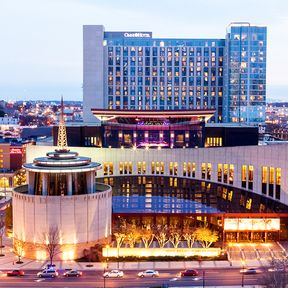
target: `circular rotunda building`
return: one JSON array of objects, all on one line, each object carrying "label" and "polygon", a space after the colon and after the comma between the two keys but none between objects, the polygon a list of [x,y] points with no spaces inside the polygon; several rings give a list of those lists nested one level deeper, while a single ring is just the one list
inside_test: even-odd
[{"label": "circular rotunda building", "polygon": [[20,186],[13,190],[13,223],[14,249],[18,242],[24,243],[22,256],[33,259],[47,259],[48,255],[45,246],[51,237],[50,233],[57,231],[57,235],[59,251],[55,258],[65,260],[83,257],[83,250],[92,247],[97,243],[107,241],[111,233],[112,199],[111,186],[95,182],[96,171],[102,168],[101,163],[91,162],[91,158],[79,156],[77,152],[70,152],[67,148],[66,132],[63,117],[61,117],[58,138],[58,148],[53,152],[46,153],[46,157],[35,158],[33,163],[23,165],[27,172],[27,179],[28,185]]}]

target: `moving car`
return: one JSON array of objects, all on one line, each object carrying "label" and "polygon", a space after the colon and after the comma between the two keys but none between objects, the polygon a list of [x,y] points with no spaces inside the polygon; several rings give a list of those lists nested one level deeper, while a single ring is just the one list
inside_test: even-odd
[{"label": "moving car", "polygon": [[256,274],[257,273],[257,269],[255,268],[243,268],[245,269],[241,269],[240,272],[240,273],[247,274]]},{"label": "moving car", "polygon": [[68,277],[78,277],[82,276],[82,272],[81,271],[73,270],[68,270],[70,271],[66,271],[63,275],[63,276]]},{"label": "moving car", "polygon": [[54,270],[50,269],[44,269],[44,270],[37,273],[37,277],[42,278],[54,278],[58,276],[58,272]]},{"label": "moving car", "polygon": [[180,274],[181,277],[192,276],[198,276],[199,274],[197,270],[193,269],[189,269],[187,270],[181,271]]},{"label": "moving car", "polygon": [[145,277],[159,277],[159,272],[154,270],[146,270],[138,273],[138,277],[144,278]]},{"label": "moving car", "polygon": [[124,276],[124,275],[123,271],[117,270],[110,270],[112,271],[108,271],[103,274],[103,277],[110,278],[119,278]]},{"label": "moving car", "polygon": [[8,271],[7,274],[7,276],[24,276],[24,274],[25,274],[23,270],[11,270],[13,271]]}]

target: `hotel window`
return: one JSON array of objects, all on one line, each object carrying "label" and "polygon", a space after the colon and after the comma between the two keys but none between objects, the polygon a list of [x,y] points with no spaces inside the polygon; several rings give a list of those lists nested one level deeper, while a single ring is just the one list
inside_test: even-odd
[{"label": "hotel window", "polygon": [[242,183],[242,187],[245,188],[246,188],[247,182],[247,167],[246,165],[242,165],[242,170],[241,172],[242,176],[241,174]]},{"label": "hotel window", "polygon": [[229,169],[229,184],[232,185],[233,185],[234,179],[234,165],[232,164],[230,164]]},{"label": "hotel window", "polygon": [[211,163],[207,163],[207,180],[211,180]]},{"label": "hotel window", "polygon": [[113,163],[111,162],[104,162],[103,168],[104,172],[104,175],[113,175]]},{"label": "hotel window", "polygon": [[204,179],[205,179],[206,173],[206,163],[202,163],[201,168],[201,178]]},{"label": "hotel window", "polygon": [[223,188],[222,195],[222,197],[225,201],[227,198],[227,188]]},{"label": "hotel window", "polygon": [[178,170],[177,172],[178,168],[177,170],[178,167],[178,163],[176,162],[170,162],[169,169],[170,167],[169,171],[170,169],[170,175],[178,176],[177,175]]},{"label": "hotel window", "polygon": [[276,199],[280,200],[281,183],[281,168],[276,168]]},{"label": "hotel window", "polygon": [[196,174],[196,163],[193,162],[192,165],[192,177],[195,178]]},{"label": "hotel window", "polygon": [[119,173],[122,174],[123,174],[123,162],[120,162],[119,165]]},{"label": "hotel window", "polygon": [[233,190],[230,190],[228,194],[228,201],[230,201],[231,203],[233,196]]},{"label": "hotel window", "polygon": [[254,167],[251,165],[249,165],[248,168],[248,189],[253,190],[253,179],[254,175],[253,177]]},{"label": "hotel window", "polygon": [[155,163],[154,160],[151,164],[151,174],[155,174]]},{"label": "hotel window", "polygon": [[187,176],[190,177],[191,177],[191,164],[189,161],[187,164]]},{"label": "hotel window", "polygon": [[268,172],[268,168],[264,166],[263,168],[262,166],[262,194],[266,195],[267,193],[267,180]]},{"label": "hotel window", "polygon": [[228,183],[228,164],[224,164],[223,175],[223,179],[224,183]]},{"label": "hotel window", "polygon": [[274,167],[270,167],[269,170],[269,196],[272,197],[274,196],[274,183],[275,171]]},{"label": "hotel window", "polygon": [[163,175],[164,173],[164,162],[160,162],[160,174]]},{"label": "hotel window", "polygon": [[217,179],[218,177],[218,182],[222,182],[222,164],[218,164],[217,175],[218,175]]},{"label": "hotel window", "polygon": [[185,162],[183,162],[183,176],[186,177],[187,175],[187,163]]},{"label": "hotel window", "polygon": [[248,198],[246,202],[246,209],[251,210],[252,202],[252,198]]},{"label": "hotel window", "polygon": [[144,161],[142,162],[138,162],[138,174],[146,174],[146,162]]}]

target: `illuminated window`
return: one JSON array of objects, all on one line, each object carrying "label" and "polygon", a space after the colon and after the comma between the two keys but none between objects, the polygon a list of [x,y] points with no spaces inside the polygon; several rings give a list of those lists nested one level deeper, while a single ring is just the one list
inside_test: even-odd
[{"label": "illuminated window", "polygon": [[281,183],[281,168],[276,168],[276,199],[280,200]]},{"label": "illuminated window", "polygon": [[227,188],[223,188],[222,194],[222,198],[226,200],[227,198]]},{"label": "illuminated window", "polygon": [[245,188],[246,188],[247,182],[247,167],[246,165],[242,165],[241,175],[242,183],[242,187]]},{"label": "illuminated window", "polygon": [[248,198],[246,202],[246,209],[251,210],[252,202],[252,198]]},{"label": "illuminated window", "polygon": [[174,162],[174,175],[177,176],[177,171],[178,173],[177,169],[178,171],[178,163],[176,162]]},{"label": "illuminated window", "polygon": [[178,166],[178,163],[176,162],[170,162],[169,169],[170,175],[178,176],[177,175],[178,169],[177,170]]},{"label": "illuminated window", "polygon": [[231,203],[233,196],[233,190],[230,190],[228,194],[228,199]]},{"label": "illuminated window", "polygon": [[196,174],[196,163],[193,162],[192,165],[192,177],[195,178]]},{"label": "illuminated window", "polygon": [[169,167],[169,174],[172,175],[173,175],[173,162],[170,162]]},{"label": "illuminated window", "polygon": [[183,176],[186,177],[187,175],[187,169],[186,162],[183,162]]},{"label": "illuminated window", "polygon": [[160,162],[160,172],[162,176],[164,173],[164,162]]},{"label": "illuminated window", "polygon": [[232,164],[230,164],[229,169],[229,184],[232,185],[233,185],[234,179],[234,165]]},{"label": "illuminated window", "polygon": [[187,176],[190,177],[191,177],[191,164],[192,163],[188,162],[187,167]]},{"label": "illuminated window", "polygon": [[222,164],[218,164],[217,174],[218,176],[218,182],[222,182]]},{"label": "illuminated window", "polygon": [[142,162],[138,162],[137,168],[138,174],[142,174]]},{"label": "illuminated window", "polygon": [[274,183],[275,175],[275,171],[274,167],[270,167],[269,170],[269,196],[272,197],[274,196]]},{"label": "illuminated window", "polygon": [[267,193],[267,182],[268,172],[268,168],[264,166],[263,168],[262,166],[262,194],[266,195]]},{"label": "illuminated window", "polygon": [[123,174],[123,162],[120,162],[119,165],[119,173],[122,174]]},{"label": "illuminated window", "polygon": [[224,183],[228,183],[228,164],[224,164],[223,175]]},{"label": "illuminated window", "polygon": [[151,165],[151,174],[155,174],[155,162],[152,162]]},{"label": "illuminated window", "polygon": [[206,173],[206,163],[202,163],[201,168],[201,178],[204,179],[205,179]]},{"label": "illuminated window", "polygon": [[208,163],[207,166],[207,179],[210,180],[211,180],[211,163]]},{"label": "illuminated window", "polygon": [[254,175],[253,177],[254,167],[250,165],[248,167],[248,189],[254,190],[253,189],[253,179]]}]

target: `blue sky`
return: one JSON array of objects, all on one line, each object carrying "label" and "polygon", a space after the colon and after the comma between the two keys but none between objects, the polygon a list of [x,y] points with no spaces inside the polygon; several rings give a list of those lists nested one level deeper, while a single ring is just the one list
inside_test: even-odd
[{"label": "blue sky", "polygon": [[252,24],[268,26],[267,77],[267,98],[288,100],[288,39],[287,35],[288,19],[288,1],[282,0],[243,0],[239,1],[225,0],[181,0],[175,1],[167,0],[163,1],[147,0],[109,0],[0,0],[0,100],[25,99],[57,99],[63,94],[65,99],[82,100],[82,26],[86,24],[104,24],[106,31],[153,31],[153,37],[182,38],[224,38],[226,29],[229,23],[235,21],[247,21]]}]

